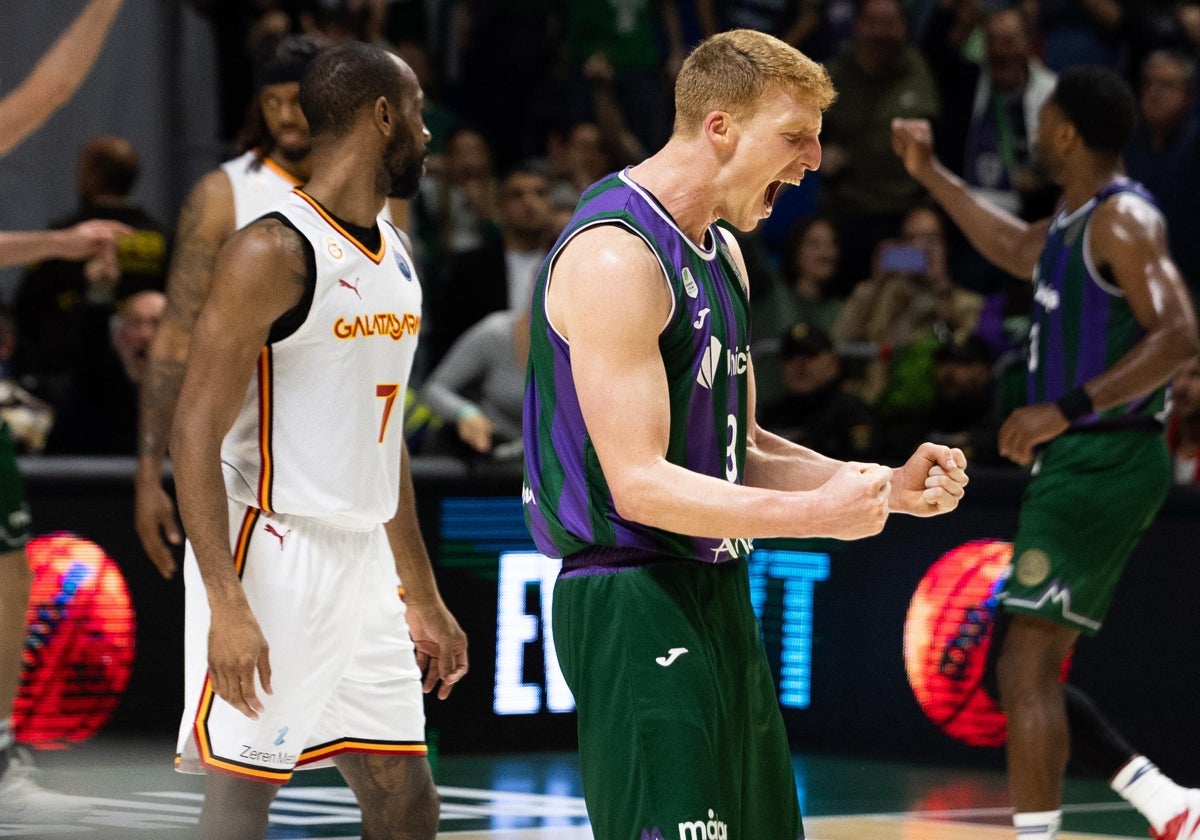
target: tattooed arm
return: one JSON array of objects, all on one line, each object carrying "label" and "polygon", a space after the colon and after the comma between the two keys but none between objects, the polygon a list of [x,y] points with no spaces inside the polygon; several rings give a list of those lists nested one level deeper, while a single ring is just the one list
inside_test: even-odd
[{"label": "tattooed arm", "polygon": [[171,440],[180,512],[198,563],[212,615],[208,646],[209,674],[215,693],[254,719],[262,709],[254,689],[254,672],[257,667],[264,690],[270,692],[270,672],[266,643],[248,603],[235,568],[230,543],[228,504],[219,456],[222,440],[234,422],[272,323],[301,300],[308,271],[303,240],[297,232],[276,219],[261,219],[234,234],[219,253],[210,292],[195,327]]},{"label": "tattooed arm", "polygon": [[167,444],[193,332],[199,313],[209,293],[217,252],[235,228],[232,186],[226,174],[219,169],[204,177],[192,191],[180,215],[175,249],[167,284],[167,310],[150,348],[147,372],[139,393],[138,457],[135,478],[135,527],[146,553],[164,577],[171,578],[177,566],[168,543],[178,546],[182,540],[172,501],[162,488],[162,470],[167,454]]}]

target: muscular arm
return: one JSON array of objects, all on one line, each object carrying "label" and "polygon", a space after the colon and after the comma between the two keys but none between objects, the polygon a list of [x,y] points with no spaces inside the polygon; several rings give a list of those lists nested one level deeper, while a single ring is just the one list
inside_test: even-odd
[{"label": "muscular arm", "polygon": [[1165,230],[1160,217],[1142,200],[1128,196],[1121,196],[1099,208],[1090,226],[1090,243],[1093,260],[1099,270],[1110,273],[1122,290],[1139,323],[1146,331],[1146,336],[1111,368],[1089,381],[1085,387],[1095,407],[1101,410],[1126,403],[1159,387],[1200,352],[1194,310],[1179,271],[1168,253]]},{"label": "muscular arm", "polygon": [[145,377],[139,393],[138,459],[135,480],[135,524],[143,546],[162,574],[168,578],[174,573],[175,561],[161,534],[165,532],[171,543],[180,543],[173,508],[160,483],[173,418],[196,321],[209,292],[217,253],[235,228],[232,188],[227,175],[218,169],[201,180],[189,196],[179,218],[176,245],[167,282],[167,306],[164,319],[151,344]]},{"label": "muscular arm", "polygon": [[[1121,288],[1139,324],[1147,331],[1143,338],[1114,365],[1083,385],[1097,411],[1124,404],[1157,388],[1200,351],[1193,308],[1180,275],[1167,250],[1165,232],[1160,217],[1143,200],[1130,196],[1119,196],[1097,208],[1089,225],[1089,244],[1093,264]],[[1001,427],[998,438],[1000,454],[1022,465],[1032,460],[1034,447],[1061,435],[1070,425],[1056,403],[1025,406],[1013,412]]]},{"label": "muscular arm", "polygon": [[626,518],[670,531],[698,536],[738,538],[823,535],[851,538],[877,532],[886,518],[886,492],[890,471],[877,467],[873,471],[839,470],[839,482],[828,482],[821,490],[783,490],[744,486],[694,472],[666,460],[670,423],[668,384],[657,340],[669,316],[672,302],[660,266],[642,241],[630,233],[606,225],[581,233],[564,249],[556,263],[548,295],[549,317],[570,342],[572,371],[584,420],[619,514]]},{"label": "muscular arm", "polygon": [[[302,298],[307,270],[300,236],[277,220],[262,220],[237,233],[222,250],[216,266],[211,292],[197,323],[171,441],[180,511],[194,551],[212,612],[209,652],[210,670],[217,693],[246,713],[258,710],[253,688],[253,666],[266,658],[265,641],[257,649],[247,638],[259,633],[234,566],[228,523],[228,506],[220,459],[221,442],[236,417],[272,323]],[[262,684],[269,687],[269,668],[262,673]]]},{"label": "muscular arm", "polygon": [[107,36],[111,25],[122,5],[122,0],[92,0],[47,51],[20,85],[0,101],[0,156],[4,155],[40,126],[74,94],[92,67]]},{"label": "muscular arm", "polygon": [[947,169],[933,154],[932,130],[928,121],[897,119],[892,124],[893,149],[901,158],[909,174],[926,188],[968,238],[972,245],[992,263],[1019,278],[1032,279],[1050,221],[1027,223],[974,194],[963,181]]}]

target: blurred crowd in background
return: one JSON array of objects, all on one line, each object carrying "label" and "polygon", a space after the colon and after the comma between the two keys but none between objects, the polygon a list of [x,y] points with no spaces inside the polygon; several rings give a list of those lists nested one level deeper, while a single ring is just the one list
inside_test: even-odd
[{"label": "blurred crowd in background", "polygon": [[[229,158],[257,140],[242,129],[254,123],[253,66],[282,35],[304,33],[377,42],[391,48],[415,69],[425,93],[425,121],[433,137],[421,192],[397,221],[414,239],[425,298],[420,355],[407,402],[406,429],[414,453],[518,463],[530,288],[535,275],[587,185],[657,149],[672,130],[672,80],[689,48],[711,33],[740,26],[771,32],[827,65],[840,96],[825,115],[821,169],[778,197],[771,217],[751,234],[737,233],[750,269],[758,418],[764,427],[837,458],[889,461],[904,457],[923,438],[960,446],[977,465],[999,465],[995,434],[1006,413],[1022,402],[1031,286],[988,265],[929,202],[891,150],[890,123],[896,117],[931,119],[940,158],[972,187],[1028,220],[1053,213],[1057,195],[1034,166],[1033,143],[1040,106],[1053,89],[1056,72],[1077,63],[1104,64],[1123,72],[1137,95],[1141,121],[1124,157],[1129,174],[1152,190],[1168,221],[1171,251],[1196,297],[1200,281],[1200,169],[1196,89],[1200,2],[1168,0],[704,0],[194,0],[216,34],[221,150]],[[124,137],[98,134],[77,151],[78,202],[53,227],[93,218],[119,219],[136,231],[121,241],[117,265],[49,261],[27,267],[0,322],[0,403],[27,453],[133,455],[136,449],[137,392],[151,340],[166,307],[165,280],[172,253],[174,218],[156,218],[131,198],[139,175],[139,151]],[[1200,479],[1200,368],[1199,363],[1178,377],[1168,435],[1180,484]]]}]

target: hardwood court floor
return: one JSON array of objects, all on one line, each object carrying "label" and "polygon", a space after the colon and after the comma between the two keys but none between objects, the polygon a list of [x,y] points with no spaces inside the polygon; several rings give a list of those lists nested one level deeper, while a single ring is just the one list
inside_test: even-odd
[{"label": "hardwood court floor", "polygon": [[[848,757],[796,755],[794,761],[809,840],[1013,840],[1003,774],[994,768],[935,767]],[[64,792],[92,797],[93,810],[80,825],[19,827],[0,824],[0,838],[51,840],[194,840],[202,786],[201,779],[172,772],[173,745],[164,740],[124,740],[104,738],[66,752],[37,754],[44,783]],[[440,836],[451,840],[591,840],[574,755],[566,752],[493,756],[440,756],[434,767],[443,802]],[[359,813],[352,796],[334,771],[311,771],[283,788],[271,811],[270,840],[346,840],[359,837]],[[1064,794],[1065,830],[1059,840],[1106,840],[1147,837],[1145,822],[1101,783],[1069,778]]]}]

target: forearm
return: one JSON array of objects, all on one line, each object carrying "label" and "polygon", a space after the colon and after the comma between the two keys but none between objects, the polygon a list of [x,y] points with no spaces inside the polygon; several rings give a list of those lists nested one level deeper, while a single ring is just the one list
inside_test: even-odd
[{"label": "forearm", "polygon": [[1088,381],[1084,387],[1097,411],[1101,411],[1130,402],[1157,388],[1174,376],[1177,371],[1196,357],[1197,349],[1194,327],[1189,329],[1190,322],[1182,322],[1150,333],[1110,369]]},{"label": "forearm", "polygon": [[215,426],[208,417],[199,412],[191,412],[192,417],[179,425],[172,439],[174,458],[176,492],[180,514],[194,552],[210,605],[215,609],[245,602],[245,598],[230,546],[228,502],[220,465],[220,437],[211,431]]},{"label": "forearm", "polygon": [[748,486],[778,490],[814,490],[826,482],[842,463],[827,457],[815,451],[791,442],[760,427],[756,427],[747,447],[746,464],[746,482]]},{"label": "forearm", "polygon": [[433,573],[431,562],[420,530],[416,512],[415,497],[410,468],[410,456],[406,447],[402,451],[399,497],[396,515],[384,525],[395,559],[397,572],[403,587],[406,602],[416,604],[434,604],[442,602]]},{"label": "forearm", "polygon": [[425,386],[422,392],[422,398],[432,412],[446,422],[453,423],[459,420],[464,413],[472,409],[479,410],[472,402],[460,396],[446,385],[435,381],[429,381]]},{"label": "forearm", "polygon": [[[618,481],[610,481],[610,488],[618,513],[626,519],[671,532],[710,538],[741,538],[800,537],[826,535],[827,512],[823,510],[821,496],[812,488],[802,490],[794,487],[784,490],[733,483],[724,479],[703,475],[670,463],[664,459],[638,470],[631,470]],[[747,482],[751,479],[751,461],[747,458]]]},{"label": "forearm", "polygon": [[185,371],[189,333],[183,332],[168,322],[161,326],[152,344],[145,377],[139,393],[138,468],[150,470],[157,474],[166,460],[173,419]]},{"label": "forearm", "polygon": [[32,263],[59,257],[66,251],[69,236],[65,231],[51,230],[47,231],[10,231],[0,232],[0,267],[4,267]]},{"label": "forearm", "polygon": [[24,81],[0,106],[0,155],[4,154],[35,130],[73,95],[93,66],[113,22],[122,5],[122,0],[92,0],[88,5],[42,57]]},{"label": "forearm", "polygon": [[963,232],[974,247],[993,264],[1019,277],[1029,278],[1034,267],[1024,255],[1024,241],[1030,230],[1029,224],[994,205],[977,197],[964,182],[939,162],[935,162],[927,176],[919,180]]}]

